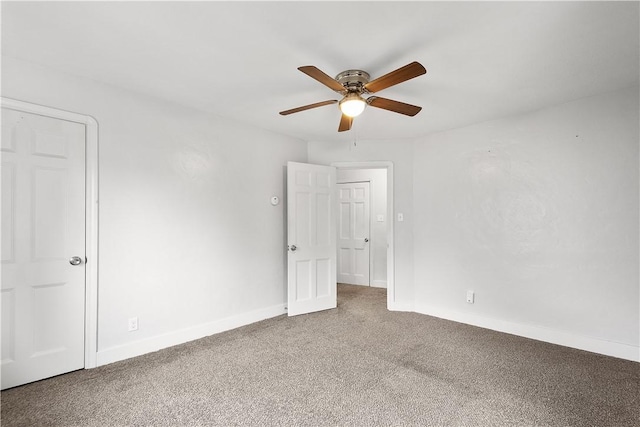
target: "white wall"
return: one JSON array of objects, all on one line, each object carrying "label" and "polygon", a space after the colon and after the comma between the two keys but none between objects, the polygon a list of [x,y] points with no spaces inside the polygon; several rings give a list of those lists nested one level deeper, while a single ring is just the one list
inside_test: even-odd
[{"label": "white wall", "polygon": [[[387,213],[387,169],[343,169],[339,168],[337,171],[337,183],[360,182],[369,181],[370,187],[370,286],[386,288],[387,284],[387,223],[389,220]],[[377,221],[377,215],[383,215],[383,221]]]},{"label": "white wall", "polygon": [[[415,141],[358,141],[357,145],[317,141],[308,143],[308,162],[323,164],[342,161],[392,161],[396,172],[394,210],[405,214],[405,223],[396,223],[396,301],[408,309],[445,318],[633,360],[640,360],[639,188],[639,87],[632,87],[622,91],[591,97],[529,113],[426,136]],[[474,290],[477,302],[468,305],[464,298],[467,290]]]},{"label": "white wall", "polygon": [[[284,166],[287,160],[306,162],[306,145],[301,141],[244,126],[195,110],[76,77],[10,58],[2,57],[2,96],[94,116],[99,123],[100,223],[99,308],[98,363],[104,363],[143,353],[284,312],[285,297],[283,205],[270,206],[271,195],[284,196]],[[139,331],[127,333],[127,318],[139,316]]]},{"label": "white wall", "polygon": [[357,141],[357,146],[347,142],[335,143],[323,141],[314,141],[308,143],[308,158],[310,163],[329,165],[334,162],[393,161],[394,213],[404,213],[404,222],[394,222],[395,266],[395,294],[391,296],[395,308],[399,310],[413,310],[413,290],[413,168],[412,156],[413,148],[411,141],[367,140]]},{"label": "white wall", "polygon": [[[431,135],[416,141],[413,166],[415,290],[416,309],[421,312],[608,354],[639,360],[639,201],[639,127],[638,86],[623,91],[592,97],[526,114]],[[475,290],[476,300],[474,305],[465,303],[465,290]]]},{"label": "white wall", "polygon": [[[284,251],[283,204],[273,208],[268,202],[271,195],[283,196],[283,173],[286,160],[324,164],[349,161],[392,161],[394,165],[394,213],[404,212],[405,222],[395,222],[395,303],[418,311],[640,361],[639,353],[638,192],[638,88],[581,100],[527,114],[431,135],[416,141],[359,141],[356,147],[346,143],[311,142],[306,146],[298,140],[239,125],[198,111],[3,57],[1,95],[94,116],[100,124],[100,190],[99,361],[105,363],[281,313],[284,305]],[[127,317],[139,316],[140,331],[127,333]],[[463,294],[468,288],[476,291],[476,304],[466,305]]]}]

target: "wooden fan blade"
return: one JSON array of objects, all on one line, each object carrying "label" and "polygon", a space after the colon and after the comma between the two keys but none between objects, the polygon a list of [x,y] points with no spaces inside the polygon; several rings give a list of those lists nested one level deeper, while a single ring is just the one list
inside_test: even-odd
[{"label": "wooden fan blade", "polygon": [[315,79],[326,86],[333,90],[337,92],[342,92],[346,90],[343,85],[323,72],[315,66],[302,66],[297,69]]},{"label": "wooden fan blade", "polygon": [[341,132],[350,130],[353,122],[353,118],[348,116],[344,114],[342,114],[338,130],[338,132]]},{"label": "wooden fan blade", "polygon": [[421,107],[392,100],[375,96],[374,96],[367,99],[367,103],[371,106],[402,114],[409,116],[414,116],[421,111]]},{"label": "wooden fan blade", "polygon": [[334,104],[338,102],[337,100],[328,100],[326,101],[320,102],[303,106],[288,110],[282,111],[278,114],[283,115],[287,115],[303,111],[310,109],[319,107],[327,105]]},{"label": "wooden fan blade", "polygon": [[364,85],[364,89],[370,93],[374,93],[400,83],[411,79],[426,73],[426,69],[418,62],[413,62],[407,65],[373,80]]}]

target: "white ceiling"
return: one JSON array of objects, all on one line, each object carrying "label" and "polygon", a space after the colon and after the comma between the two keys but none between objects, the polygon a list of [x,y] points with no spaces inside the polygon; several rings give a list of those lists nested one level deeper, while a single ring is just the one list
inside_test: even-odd
[{"label": "white ceiling", "polygon": [[[51,2],[35,3],[2,1],[2,53],[81,76],[188,105],[230,119],[306,140],[396,139],[409,138],[531,110],[634,85],[639,83],[639,10],[637,2],[191,2]],[[340,114],[335,104],[287,116],[279,116],[278,111],[338,97],[334,92],[297,70],[297,66],[314,65],[332,76],[351,67],[366,70],[375,78],[415,60],[427,67],[427,74],[380,92],[380,96],[422,106],[423,110],[413,118],[370,107],[354,121],[352,132],[337,133]]]}]

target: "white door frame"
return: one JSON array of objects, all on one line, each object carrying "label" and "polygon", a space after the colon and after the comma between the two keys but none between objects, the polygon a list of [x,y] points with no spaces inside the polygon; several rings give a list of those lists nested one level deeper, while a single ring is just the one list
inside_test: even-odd
[{"label": "white door frame", "polygon": [[1,107],[54,118],[84,124],[86,129],[85,140],[86,147],[85,168],[86,189],[85,198],[85,244],[87,261],[85,265],[85,358],[84,362],[85,368],[93,368],[97,366],[97,327],[98,305],[98,123],[93,117],[53,108],[3,97],[1,97]]},{"label": "white door frame", "polygon": [[393,183],[393,162],[389,161],[366,161],[362,162],[334,162],[330,164],[338,169],[348,170],[367,169],[387,169],[387,240],[388,244],[387,253],[387,308],[390,310],[397,310],[395,295],[395,266],[394,233],[394,220],[395,216],[394,212]]}]

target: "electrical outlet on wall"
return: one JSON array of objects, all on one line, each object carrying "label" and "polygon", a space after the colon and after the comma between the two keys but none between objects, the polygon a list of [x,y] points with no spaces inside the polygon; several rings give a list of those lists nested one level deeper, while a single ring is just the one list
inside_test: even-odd
[{"label": "electrical outlet on wall", "polygon": [[466,294],[466,302],[472,304],[474,303],[474,291],[469,290]]},{"label": "electrical outlet on wall", "polygon": [[130,332],[138,330],[138,317],[128,318],[128,331]]}]

